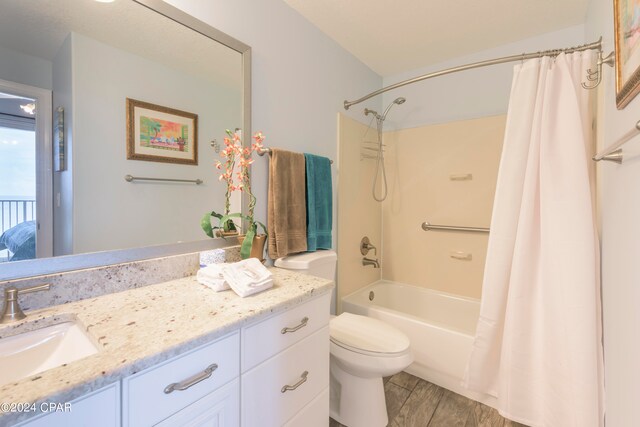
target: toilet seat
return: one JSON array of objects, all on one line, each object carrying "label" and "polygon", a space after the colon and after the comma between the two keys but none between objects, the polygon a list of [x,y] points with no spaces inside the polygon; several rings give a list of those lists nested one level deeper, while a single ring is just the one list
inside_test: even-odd
[{"label": "toilet seat", "polygon": [[365,316],[357,315],[346,312],[330,320],[330,339],[336,345],[350,351],[369,356],[376,357],[395,357],[407,353],[410,347],[410,342],[408,338],[405,334],[393,327],[379,320]]}]

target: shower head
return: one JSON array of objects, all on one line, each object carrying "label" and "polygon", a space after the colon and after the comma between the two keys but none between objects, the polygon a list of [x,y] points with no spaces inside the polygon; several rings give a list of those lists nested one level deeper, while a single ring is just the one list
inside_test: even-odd
[{"label": "shower head", "polygon": [[389,105],[384,112],[381,117],[381,120],[384,121],[389,111],[394,104],[400,105],[406,102],[406,98],[402,97],[398,97],[390,104]]},{"label": "shower head", "polygon": [[365,108],[364,112],[365,116],[369,116],[367,115],[372,114],[377,118],[379,118],[379,114],[375,111],[367,108]]}]

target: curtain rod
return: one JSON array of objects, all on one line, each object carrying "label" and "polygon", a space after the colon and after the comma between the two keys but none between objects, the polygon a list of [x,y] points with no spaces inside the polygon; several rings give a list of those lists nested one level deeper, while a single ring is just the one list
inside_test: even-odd
[{"label": "curtain rod", "polygon": [[431,78],[466,70],[510,62],[519,61],[546,56],[557,56],[563,53],[570,53],[594,49],[599,49],[597,67],[596,71],[587,70],[587,81],[596,83],[590,86],[581,83],[585,89],[592,89],[598,86],[602,79],[602,64],[606,64],[613,67],[614,63],[614,51],[603,58],[602,53],[602,36],[598,41],[591,43],[569,48],[548,50],[531,53],[525,53],[472,63],[454,67],[426,74],[396,83],[373,92],[365,96],[354,101],[344,100],[344,109],[347,110],[353,105],[360,103],[373,97],[394,89]]}]

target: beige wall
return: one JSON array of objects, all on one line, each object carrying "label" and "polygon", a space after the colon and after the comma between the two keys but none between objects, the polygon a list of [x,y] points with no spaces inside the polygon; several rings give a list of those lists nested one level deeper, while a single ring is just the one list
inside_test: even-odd
[{"label": "beige wall", "polygon": [[[382,208],[380,203],[374,201],[371,194],[371,188],[375,165],[373,160],[361,160],[360,156],[363,138],[366,134],[368,140],[376,135],[364,125],[342,114],[338,114],[338,220],[338,240],[337,313],[341,312],[341,298],[380,279],[380,269],[362,266],[362,257],[359,248],[362,237],[368,236],[375,247],[381,248],[381,234]],[[375,258],[372,250],[368,257]]]},{"label": "beige wall", "polygon": [[[383,204],[383,237],[382,272],[385,279],[477,298],[481,296],[481,287],[488,236],[484,234],[438,231],[422,231],[421,224],[425,221],[435,224],[481,227],[489,227],[502,144],[506,117],[502,115],[394,131],[385,134],[387,172],[389,183],[389,196]],[[453,252],[471,253],[472,260],[460,260],[450,257]],[[450,175],[472,174],[472,180],[451,180]],[[372,199],[368,192],[364,198]]]}]

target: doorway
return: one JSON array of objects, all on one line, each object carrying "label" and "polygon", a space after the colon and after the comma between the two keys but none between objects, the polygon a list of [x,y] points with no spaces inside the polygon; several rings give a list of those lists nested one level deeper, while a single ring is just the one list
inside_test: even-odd
[{"label": "doorway", "polygon": [[8,262],[52,256],[52,178],[51,129],[51,92],[38,88],[0,80],[0,262]]}]

